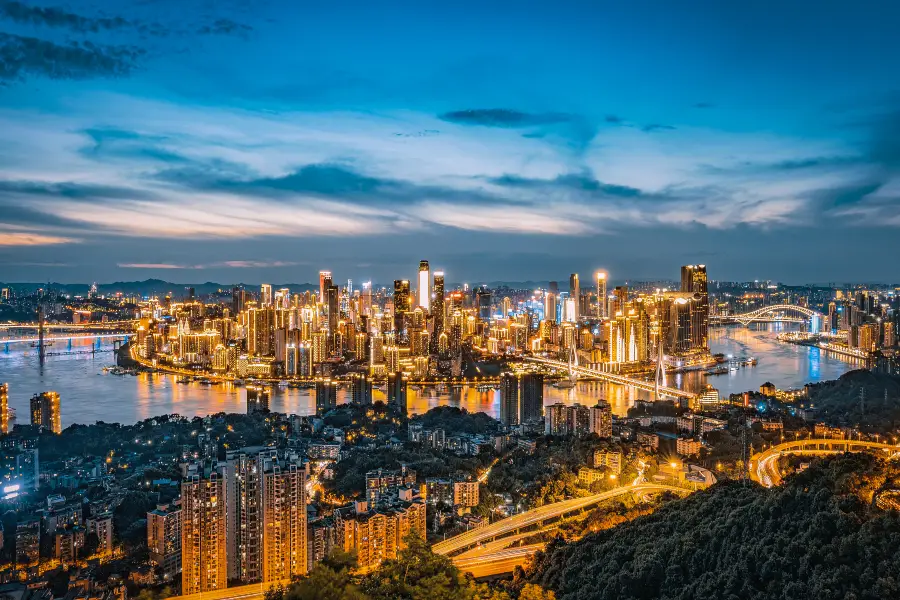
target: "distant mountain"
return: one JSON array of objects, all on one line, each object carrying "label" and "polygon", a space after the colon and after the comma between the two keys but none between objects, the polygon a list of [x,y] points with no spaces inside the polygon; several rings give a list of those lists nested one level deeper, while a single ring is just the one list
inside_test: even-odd
[{"label": "distant mountain", "polygon": [[[144,295],[163,295],[170,292],[175,299],[187,295],[187,288],[193,287],[197,296],[201,296],[215,293],[219,291],[230,291],[233,286],[242,286],[250,290],[259,290],[259,284],[248,284],[242,283],[224,284],[212,282],[196,283],[176,283],[155,279],[148,279],[143,281],[117,282],[105,284],[98,284],[98,292],[107,295],[118,293]],[[0,287],[10,287],[20,290],[32,291],[41,288],[50,288],[67,294],[84,296],[88,293],[91,284],[67,284],[42,282],[38,283],[24,282],[0,282]],[[273,289],[288,288],[295,292],[300,292],[318,289],[318,285],[308,283],[298,284],[293,282],[283,284],[272,284]]]}]

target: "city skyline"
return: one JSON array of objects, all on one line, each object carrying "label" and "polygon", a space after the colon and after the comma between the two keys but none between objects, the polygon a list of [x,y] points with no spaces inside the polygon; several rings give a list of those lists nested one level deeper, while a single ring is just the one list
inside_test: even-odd
[{"label": "city skyline", "polygon": [[890,48],[900,6],[870,2],[851,10],[838,3],[793,2],[773,19],[767,7],[698,2],[686,7],[651,2],[620,7],[516,5],[421,7],[412,12],[395,3],[345,5],[349,20],[329,7],[270,2],[179,8],[177,20],[166,2],[77,2],[62,7],[5,0],[0,7],[0,259],[4,281],[138,280],[188,272],[210,281],[291,281],[290,273],[327,262],[336,274],[367,272],[373,280],[389,281],[408,264],[410,247],[442,268],[475,281],[500,272],[505,280],[550,279],[574,271],[586,274],[598,266],[642,280],[659,277],[661,255],[673,264],[716,263],[718,277],[731,280],[765,278],[790,282],[900,279],[890,256],[897,247],[898,171],[896,74],[900,60]]}]

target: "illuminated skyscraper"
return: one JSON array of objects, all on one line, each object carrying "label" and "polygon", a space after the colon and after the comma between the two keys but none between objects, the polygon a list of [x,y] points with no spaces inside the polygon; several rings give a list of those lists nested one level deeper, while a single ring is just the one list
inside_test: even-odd
[{"label": "illuminated skyscraper", "polygon": [[401,372],[395,372],[388,375],[387,394],[387,405],[404,417],[407,415],[407,382]]},{"label": "illuminated skyscraper", "polygon": [[9,433],[9,419],[8,396],[8,383],[2,383],[0,386],[0,434],[5,434]]},{"label": "illuminated skyscraper", "polygon": [[411,308],[410,301],[410,282],[407,280],[394,280],[394,287],[393,299],[394,307],[394,330],[399,333],[405,331],[405,319]]},{"label": "illuminated skyscraper", "polygon": [[329,349],[334,351],[334,337],[336,333],[339,319],[339,287],[332,285],[325,288],[327,310],[328,332],[329,341],[331,345]]},{"label": "illuminated skyscraper", "polygon": [[181,483],[182,511],[182,593],[186,595],[219,590],[227,588],[228,571],[227,540],[227,501],[226,478],[214,471],[206,477],[201,473],[194,474]]},{"label": "illuminated skyscraper", "polygon": [[255,414],[259,413],[264,414],[269,413],[270,396],[270,392],[268,388],[261,386],[249,386],[246,388],[247,392],[246,404],[247,406],[247,414]]},{"label": "illuminated skyscraper", "polygon": [[265,307],[270,307],[273,303],[273,299],[272,286],[269,284],[262,284],[260,291],[260,306]]},{"label": "illuminated skyscraper", "polygon": [[445,312],[445,305],[444,301],[445,289],[444,271],[436,271],[433,276],[434,280],[432,313],[433,319],[433,331],[436,341],[444,330]]},{"label": "illuminated skyscraper", "polygon": [[372,383],[365,373],[357,373],[351,375],[350,386],[350,400],[353,404],[360,405],[372,405]]},{"label": "illuminated skyscraper", "polygon": [[429,264],[427,260],[421,260],[419,266],[417,288],[417,305],[423,308],[426,312],[429,311],[431,304],[431,281]]},{"label": "illuminated skyscraper", "polygon": [[492,298],[490,290],[485,286],[480,286],[475,292],[475,302],[478,319],[484,322],[490,322],[492,314],[491,309]]},{"label": "illuminated skyscraper", "polygon": [[299,461],[293,462],[268,459],[263,463],[262,478],[262,525],[263,537],[262,560],[262,582],[284,581],[307,573],[307,544],[306,475]]},{"label": "illuminated skyscraper", "polygon": [[709,297],[708,292],[707,273],[705,265],[686,265],[681,268],[681,292],[695,294],[696,300],[691,306],[692,346],[694,350],[708,350]]},{"label": "illuminated skyscraper", "polygon": [[577,273],[570,274],[569,287],[569,298],[574,301],[575,310],[574,311],[573,320],[577,320],[580,316],[579,312],[580,306],[580,288],[579,277]]},{"label": "illuminated skyscraper", "polygon": [[33,396],[30,402],[31,424],[40,428],[57,434],[61,433],[60,404],[60,397],[58,393],[53,391],[48,391]]},{"label": "illuminated skyscraper", "polygon": [[597,316],[600,318],[607,318],[607,274],[601,271],[596,273],[597,289]]},{"label": "illuminated skyscraper", "polygon": [[319,296],[318,301],[323,304],[326,300],[326,289],[332,285],[332,275],[330,271],[320,271],[319,278]]},{"label": "illuminated skyscraper", "polygon": [[360,313],[364,316],[370,317],[372,314],[372,285],[371,281],[362,283],[362,288],[360,308]]},{"label": "illuminated skyscraper", "polygon": [[551,322],[557,322],[557,296],[549,291],[545,294],[544,301],[544,320]]}]

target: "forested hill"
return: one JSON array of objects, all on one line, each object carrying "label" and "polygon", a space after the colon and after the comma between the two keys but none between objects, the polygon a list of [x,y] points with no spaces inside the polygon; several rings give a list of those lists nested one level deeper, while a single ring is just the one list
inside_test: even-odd
[{"label": "forested hill", "polygon": [[527,572],[527,579],[557,593],[558,600],[700,599],[870,600],[900,597],[900,513],[874,508],[873,499],[878,492],[900,484],[900,465],[884,462],[866,455],[848,455],[813,464],[812,468],[787,480],[783,487],[767,490],[755,484],[723,483],[679,501],[673,501],[651,515],[587,537],[570,545],[555,541]]}]

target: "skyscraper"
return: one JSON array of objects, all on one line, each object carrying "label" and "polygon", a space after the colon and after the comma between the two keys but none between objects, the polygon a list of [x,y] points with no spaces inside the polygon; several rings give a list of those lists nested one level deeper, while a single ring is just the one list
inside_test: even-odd
[{"label": "skyscraper", "polygon": [[272,305],[273,299],[272,286],[269,284],[262,284],[260,291],[260,306],[264,307],[268,307]]},{"label": "skyscraper", "polygon": [[48,391],[33,396],[30,402],[31,424],[40,428],[57,434],[61,433],[60,406],[60,397],[58,393],[53,391]]},{"label": "skyscraper", "polygon": [[269,413],[270,396],[270,392],[268,388],[261,386],[248,386],[246,402],[247,408],[247,414],[265,414]]},{"label": "skyscraper", "polygon": [[557,296],[548,290],[545,295],[544,300],[544,319],[555,323],[557,319]]},{"label": "skyscraper", "polygon": [[484,322],[488,322],[491,320],[492,312],[491,313],[492,296],[490,290],[485,286],[481,286],[475,290],[475,302],[478,319]]},{"label": "skyscraper", "polygon": [[8,396],[8,383],[2,383],[0,386],[0,434],[5,434],[9,433],[9,419]]},{"label": "skyscraper", "polygon": [[610,406],[606,401],[601,401],[595,406],[590,408],[590,432],[595,433],[601,438],[608,438],[612,437],[612,415]]},{"label": "skyscraper", "polygon": [[330,379],[316,380],[316,405],[317,415],[322,415],[337,406],[337,382]]},{"label": "skyscraper", "polygon": [[427,260],[421,260],[419,266],[417,292],[417,305],[423,308],[426,312],[430,310],[431,302],[431,281],[429,264]]},{"label": "skyscraper", "polygon": [[597,317],[602,318],[606,318],[607,314],[607,274],[601,271],[596,273],[597,289]]},{"label": "skyscraper", "polygon": [[263,464],[262,475],[262,524],[263,537],[262,560],[262,582],[273,582],[290,579],[307,573],[307,546],[306,479],[305,472],[299,462],[282,461],[278,463],[270,459]]},{"label": "skyscraper", "polygon": [[391,407],[398,413],[404,417],[407,415],[407,382],[401,372],[393,372],[388,375],[387,394],[387,402],[389,407]]},{"label": "skyscraper", "polygon": [[520,416],[519,377],[514,373],[503,373],[501,377],[501,383],[500,387],[501,395],[500,418],[501,423],[507,427],[513,427],[520,424]]},{"label": "skyscraper", "polygon": [[330,271],[320,271],[319,276],[319,296],[318,301],[323,304],[326,300],[326,288],[332,286],[332,275]]},{"label": "skyscraper", "polygon": [[396,332],[400,333],[405,330],[405,319],[411,308],[410,301],[410,282],[407,280],[394,280],[394,287],[393,299],[394,307],[394,328]]},{"label": "skyscraper", "polygon": [[332,285],[328,285],[325,289],[327,310],[328,330],[328,335],[330,346],[330,350],[334,350],[333,342],[334,337],[337,332],[339,317],[339,287]]},{"label": "skyscraper", "polygon": [[365,373],[351,374],[350,389],[350,400],[353,404],[362,405],[372,405],[372,383]]},{"label": "skyscraper", "polygon": [[434,339],[437,340],[444,330],[445,312],[444,296],[445,294],[445,280],[443,271],[436,271],[433,275],[433,295],[434,295],[432,308],[433,328]]},{"label": "skyscraper", "polygon": [[181,483],[182,506],[182,593],[186,595],[205,592],[227,588],[228,569],[227,540],[226,479],[219,473],[213,472],[206,476],[201,473],[195,473]]},{"label": "skyscraper", "polygon": [[709,301],[706,265],[686,265],[681,268],[681,292],[694,294],[696,301],[691,306],[692,349],[701,351],[709,349],[708,339]]},{"label": "skyscraper", "polygon": [[577,273],[573,273],[570,275],[569,286],[569,295],[570,299],[574,300],[574,311],[573,320],[577,321],[580,316],[580,288],[579,277]]}]

